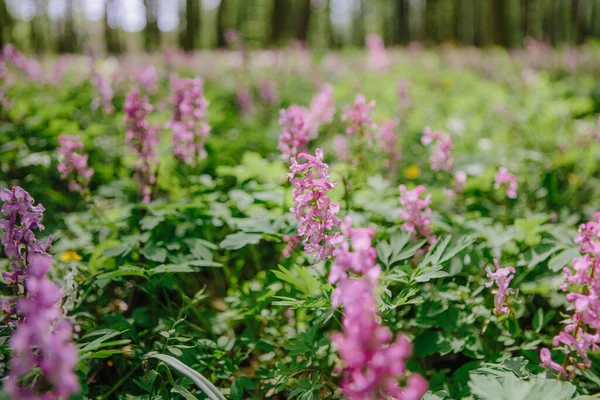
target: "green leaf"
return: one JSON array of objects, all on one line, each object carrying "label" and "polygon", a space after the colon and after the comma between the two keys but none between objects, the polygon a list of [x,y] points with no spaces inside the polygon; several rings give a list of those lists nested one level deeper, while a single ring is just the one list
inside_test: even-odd
[{"label": "green leaf", "polygon": [[135,276],[146,277],[145,270],[141,268],[132,266],[121,266],[117,270],[101,274],[96,279],[111,279],[116,277],[129,276]]},{"label": "green leaf", "polygon": [[258,244],[263,234],[240,232],[236,233],[227,235],[224,240],[220,244],[220,248],[228,250],[237,250],[242,248],[249,244]]},{"label": "green leaf", "polygon": [[107,358],[115,354],[122,354],[124,350],[100,350],[90,355],[89,358],[96,359],[102,359]]},{"label": "green leaf", "polygon": [[225,398],[216,387],[199,373],[175,358],[162,354],[149,354],[148,357],[157,359],[164,362],[179,372],[193,381],[196,386],[201,390],[212,400],[225,400]]},{"label": "green leaf", "polygon": [[187,400],[197,400],[197,397],[195,396],[185,388],[184,387],[180,385],[176,385],[171,389],[171,393],[176,393],[180,395],[186,399]]},{"label": "green leaf", "polygon": [[159,247],[153,244],[149,244],[142,249],[141,254],[146,258],[152,261],[159,262],[164,262],[168,254],[166,248]]},{"label": "green leaf", "polygon": [[162,222],[164,221],[164,217],[161,215],[162,216],[154,215],[150,215],[146,216],[140,220],[140,226],[143,231],[150,230],[154,229],[157,226]]},{"label": "green leaf", "polygon": [[563,251],[559,254],[555,256],[550,260],[548,264],[548,268],[553,271],[556,272],[562,269],[576,257],[580,255],[579,248],[570,248],[572,249],[567,249]]},{"label": "green leaf", "polygon": [[125,244],[123,243],[118,246],[108,248],[108,249],[104,250],[102,254],[107,257],[113,257],[124,256],[128,254],[132,249],[132,248],[129,244]]}]

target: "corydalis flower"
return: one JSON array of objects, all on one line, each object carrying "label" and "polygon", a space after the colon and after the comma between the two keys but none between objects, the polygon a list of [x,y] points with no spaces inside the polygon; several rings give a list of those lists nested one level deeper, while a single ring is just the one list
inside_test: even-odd
[{"label": "corydalis flower", "polygon": [[171,86],[173,94],[172,98],[175,108],[172,121],[170,125],[173,132],[173,152],[176,157],[182,160],[189,165],[195,165],[197,158],[204,159],[207,155],[205,148],[205,143],[210,132],[210,126],[207,122],[207,110],[209,102],[204,96],[203,89],[203,81],[201,78],[187,79],[180,79],[174,76],[171,81]]},{"label": "corydalis flower", "polygon": [[92,104],[92,109],[97,109],[101,107],[104,112],[108,114],[112,113],[114,110],[112,103],[113,93],[112,89],[110,85],[110,80],[97,72],[94,72],[92,76],[91,81],[96,90],[96,94]]},{"label": "corydalis flower", "polygon": [[0,107],[8,108],[10,104],[6,95],[8,87],[8,79],[5,61],[0,56]]},{"label": "corydalis flower", "polygon": [[297,155],[307,150],[307,144],[309,140],[309,134],[308,111],[303,107],[293,105],[286,109],[281,109],[279,122],[282,127],[282,131],[280,135],[278,148],[282,153],[282,159],[288,159]]},{"label": "corydalis flower", "polygon": [[[344,331],[332,335],[332,341],[336,346],[343,362],[344,378],[342,384],[344,395],[353,400],[380,399],[389,396],[403,400],[419,400],[427,390],[427,382],[417,374],[407,377],[406,362],[412,352],[412,346],[404,336],[398,336],[395,340],[390,329],[377,323],[379,319],[375,297],[380,268],[376,263],[376,252],[371,244],[376,232],[367,228],[353,228],[350,217],[347,217],[342,226],[342,235],[337,236],[334,242],[338,245],[328,282],[338,285],[332,297],[334,306],[343,305],[344,313],[342,322]],[[401,387],[398,381],[404,381],[405,385]]]},{"label": "corydalis flower", "polygon": [[504,268],[500,268],[498,261],[494,259],[495,272],[492,272],[490,266],[486,267],[487,276],[491,280],[484,285],[488,288],[495,284],[498,287],[491,292],[495,295],[494,302],[494,314],[499,315],[503,313],[508,313],[509,311],[507,296],[509,292],[509,284],[514,277],[515,269],[512,267]]},{"label": "corydalis flower", "polygon": [[33,253],[46,254],[46,250],[51,246],[52,235],[44,242],[38,241],[33,230],[44,231],[41,221],[45,208],[40,204],[34,206],[34,200],[27,191],[18,186],[11,189],[0,189],[0,199],[3,203],[1,210],[2,214],[6,219],[0,219],[0,231],[2,235],[1,242],[6,256],[10,261],[12,273],[4,272],[3,276],[8,285],[16,285],[23,283],[23,279],[27,272],[28,263],[27,261],[28,255]]},{"label": "corydalis flower", "polygon": [[126,142],[137,155],[137,159],[134,165],[134,177],[140,185],[140,192],[144,203],[150,202],[152,189],[156,182],[156,177],[154,171],[157,162],[156,153],[156,148],[158,143],[157,130],[149,125],[147,121],[147,116],[152,110],[152,106],[150,105],[146,96],[141,97],[138,90],[134,89],[127,95],[124,107],[125,114],[126,132]]},{"label": "corydalis flower", "polygon": [[94,172],[93,168],[88,168],[88,154],[80,154],[83,150],[83,145],[79,137],[68,135],[61,135],[58,139],[60,145],[58,152],[62,155],[62,159],[58,166],[58,170],[61,174],[61,180],[69,179],[69,190],[83,193],[87,187]]},{"label": "corydalis flower", "polygon": [[406,232],[411,233],[413,239],[420,237],[425,238],[431,244],[436,243],[436,237],[432,233],[431,208],[430,210],[431,195],[427,195],[424,199],[420,198],[421,194],[426,190],[424,186],[420,185],[412,190],[407,190],[406,185],[400,185],[399,190],[401,195],[399,199],[401,206],[399,213],[404,222],[401,228]]},{"label": "corydalis flower", "polygon": [[435,149],[431,156],[431,167],[433,171],[441,170],[450,171],[454,160],[450,153],[452,146],[452,139],[450,135],[442,131],[432,131],[430,127],[425,127],[421,141],[423,145],[427,146],[433,143],[435,144]]},{"label": "corydalis flower", "polygon": [[275,106],[279,103],[279,97],[277,91],[277,87],[274,81],[270,80],[263,80],[260,84],[259,89],[259,93],[263,102],[264,102],[270,105]]},{"label": "corydalis flower", "polygon": [[26,58],[15,46],[9,43],[4,46],[3,51],[3,56],[5,60],[9,61],[18,69],[25,72],[31,80],[39,80],[41,75],[41,68],[39,63],[35,60]]},{"label": "corydalis flower", "polygon": [[412,103],[409,93],[410,82],[405,79],[401,79],[397,81],[397,90],[400,107],[403,109],[406,109],[410,107]]},{"label": "corydalis flower", "polygon": [[518,186],[517,177],[514,175],[509,173],[505,167],[500,167],[495,175],[495,179],[494,188],[499,189],[502,185],[507,184],[506,189],[506,196],[514,200],[517,196],[517,192]]},{"label": "corydalis flower", "polygon": [[349,120],[349,125],[346,130],[346,133],[351,137],[357,134],[366,136],[369,140],[374,139],[369,129],[375,129],[376,127],[372,120],[371,115],[372,110],[375,106],[375,101],[373,100],[367,103],[364,94],[358,94],[355,99],[354,103],[351,107],[347,106],[341,118],[342,121]]},{"label": "corydalis flower", "polygon": [[249,88],[245,85],[241,85],[237,87],[236,93],[237,103],[241,110],[242,114],[246,116],[252,114],[253,110],[253,99],[252,94]]},{"label": "corydalis flower", "polygon": [[387,67],[390,63],[388,55],[384,43],[382,39],[379,35],[373,33],[366,36],[366,43],[369,55],[368,62],[369,67],[373,69],[378,69]]},{"label": "corydalis flower", "polygon": [[153,93],[156,92],[158,85],[158,75],[156,69],[151,65],[147,65],[135,71],[135,78],[137,82],[143,89],[149,93]]},{"label": "corydalis flower", "polygon": [[565,267],[563,271],[565,278],[565,282],[560,288],[567,293],[566,299],[570,304],[572,315],[566,322],[565,329],[553,338],[553,346],[563,345],[567,352],[562,366],[552,361],[550,349],[541,349],[540,354],[542,365],[558,372],[564,377],[574,378],[577,369],[591,368],[592,362],[588,356],[589,352],[598,352],[600,343],[600,303],[598,299],[600,291],[600,212],[595,214],[594,220],[581,225],[574,242],[580,244],[581,256],[574,258],[571,267]]},{"label": "corydalis flower", "polygon": [[394,170],[396,169],[397,161],[402,157],[402,153],[397,148],[397,141],[398,137],[396,130],[400,122],[398,119],[384,121],[380,126],[380,129],[377,138],[378,145],[385,155],[384,163],[384,167],[388,169]]},{"label": "corydalis flower", "polygon": [[310,105],[311,122],[316,125],[318,130],[318,125],[332,123],[335,113],[335,103],[333,97],[333,88],[330,84],[326,84],[320,87],[318,94],[317,92],[313,98]]},{"label": "corydalis flower", "polygon": [[335,235],[331,232],[340,222],[337,216],[340,208],[339,204],[331,202],[328,192],[335,187],[335,183],[330,182],[328,174],[328,165],[323,162],[323,149],[316,149],[316,157],[303,153],[298,154],[298,158],[306,160],[305,164],[299,164],[295,157],[291,157],[291,172],[287,174],[293,188],[292,193],[295,205],[290,209],[299,223],[298,234],[301,238],[307,254],[315,254],[318,260],[325,260],[332,255],[334,248],[331,241]]},{"label": "corydalis flower", "polygon": [[[28,294],[17,302],[17,308],[22,319],[10,340],[12,355],[10,362],[10,373],[6,381],[4,389],[11,399],[66,399],[79,391],[79,382],[74,372],[78,359],[78,350],[71,341],[72,332],[71,323],[63,317],[59,303],[62,296],[60,288],[46,277],[52,261],[51,256],[33,253],[28,256],[30,265],[25,283]],[[25,377],[39,367],[42,375],[29,383]]]}]

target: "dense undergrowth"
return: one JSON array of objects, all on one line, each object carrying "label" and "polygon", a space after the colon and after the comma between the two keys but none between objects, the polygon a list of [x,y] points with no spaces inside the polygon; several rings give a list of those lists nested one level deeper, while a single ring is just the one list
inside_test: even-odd
[{"label": "dense undergrowth", "polygon": [[[600,205],[599,130],[596,120],[600,105],[600,50],[594,47],[556,51],[532,43],[526,50],[410,49],[381,53],[313,54],[301,48],[259,52],[231,51],[96,58],[75,56],[41,60],[42,74],[4,53],[5,73],[0,79],[0,187],[8,189],[0,199],[7,205],[18,185],[44,206],[44,231],[32,229],[40,241],[53,234],[51,279],[62,288],[62,312],[72,324],[72,340],[79,350],[75,370],[80,385],[75,398],[104,399],[215,398],[211,384],[227,399],[380,398],[386,390],[356,393],[357,373],[381,383],[382,374],[393,380],[420,376],[429,384],[424,399],[546,399],[593,398],[600,388],[596,342],[600,343],[595,271],[599,229],[594,223],[584,226],[575,240],[579,224],[592,220]],[[14,380],[15,340],[8,339],[32,318],[11,298],[35,296],[5,278],[1,346],[0,373]],[[209,104],[193,104],[206,112],[191,116],[191,125],[177,127],[186,117],[175,117],[178,77],[201,77],[191,102],[205,97]],[[39,393],[52,389],[43,367],[17,374],[21,385]],[[89,155],[90,181],[64,166],[72,152]],[[172,143],[178,128],[200,132],[197,153],[188,142]],[[295,167],[289,156],[315,164],[313,177]],[[384,353],[393,340],[412,350],[412,354]],[[318,234],[306,251],[296,237],[304,231]],[[152,107],[142,125],[140,114],[146,94]],[[22,260],[28,280],[39,260]],[[310,208],[329,213],[309,215],[309,226],[297,231]],[[320,154],[328,168],[297,153]],[[304,189],[331,205],[300,198]],[[3,270],[11,270],[9,253],[4,239]],[[19,241],[18,252],[43,252]],[[391,329],[396,339],[378,337],[384,327]],[[68,145],[63,135],[77,136],[83,142]],[[383,356],[384,366],[362,357]],[[64,175],[75,174],[77,186],[60,176]],[[371,286],[343,289],[346,282]],[[29,355],[39,355],[40,347],[31,346]],[[194,384],[200,373],[209,383]],[[14,211],[2,209],[8,221]],[[305,200],[308,206],[289,210]],[[148,188],[140,195],[140,181]],[[345,225],[349,216],[355,229]],[[189,159],[180,155],[192,149]]]}]

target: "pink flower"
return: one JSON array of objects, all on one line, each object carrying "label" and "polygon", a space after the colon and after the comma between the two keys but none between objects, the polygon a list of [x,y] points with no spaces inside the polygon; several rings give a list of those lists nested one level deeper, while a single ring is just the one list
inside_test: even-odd
[{"label": "pink flower", "polygon": [[396,130],[400,122],[399,119],[385,120],[380,126],[379,134],[376,139],[379,146],[385,156],[384,165],[385,168],[395,170],[397,165],[397,161],[402,157],[402,153],[397,148],[397,143],[398,137]]},{"label": "pink flower", "polygon": [[347,138],[342,135],[335,135],[333,139],[334,150],[337,157],[340,161],[349,161],[350,157],[350,153]]},{"label": "pink flower", "polygon": [[517,191],[518,187],[517,178],[515,175],[509,173],[505,167],[500,167],[495,176],[495,180],[494,187],[495,189],[499,189],[503,184],[508,184],[506,188],[506,196],[514,200],[517,196]]},{"label": "pink flower", "polygon": [[292,252],[297,244],[300,242],[301,237],[296,235],[292,236],[284,236],[282,240],[288,244],[286,246],[282,253],[285,258],[287,258],[291,257]]},{"label": "pink flower", "polygon": [[366,44],[368,51],[368,64],[371,69],[379,69],[387,67],[390,63],[388,55],[383,41],[381,37],[376,34],[372,33],[366,36]]},{"label": "pink flower", "polygon": [[400,107],[403,109],[408,109],[411,105],[411,99],[408,90],[410,86],[410,82],[405,79],[399,79],[397,82],[397,90]]},{"label": "pink flower", "polygon": [[371,135],[370,129],[374,129],[378,126],[372,122],[371,113],[375,105],[374,99],[367,104],[364,94],[358,94],[355,99],[354,103],[351,107],[347,106],[341,118],[342,121],[349,120],[349,125],[346,130],[346,133],[351,137],[358,133],[360,136],[365,136],[370,140],[374,139],[372,133]]},{"label": "pink flower", "polygon": [[[375,294],[381,269],[376,263],[376,252],[371,244],[376,232],[367,228],[353,228],[350,217],[347,217],[342,227],[342,233],[334,241],[337,246],[328,282],[338,284],[332,296],[334,308],[341,304],[344,308],[344,314],[342,319],[343,331],[332,335],[332,340],[338,351],[343,364],[344,377],[341,385],[345,396],[352,400],[377,399],[392,397],[405,400],[419,400],[427,390],[426,380],[415,374],[407,376],[406,362],[412,352],[412,346],[405,336],[398,335],[395,339],[390,329],[377,323],[379,319]],[[405,381],[404,387],[399,386],[399,381]]]},{"label": "pink flower", "polygon": [[158,131],[153,127],[151,127],[147,121],[147,116],[152,110],[152,106],[149,104],[147,96],[142,97],[136,88],[127,95],[124,107],[125,114],[125,122],[127,127],[126,134],[126,142],[137,156],[137,159],[134,165],[134,177],[140,185],[140,193],[144,203],[150,202],[153,187],[156,183],[155,167],[158,162],[156,154],[156,150],[158,143]]},{"label": "pink flower", "polygon": [[58,150],[62,157],[61,161],[58,165],[58,170],[61,174],[61,179],[69,179],[69,190],[83,193],[87,187],[94,172],[93,168],[88,168],[88,154],[81,154],[83,151],[83,145],[79,137],[68,135],[61,135],[58,139],[60,146]]},{"label": "pink flower", "polygon": [[204,96],[203,89],[203,81],[201,78],[187,79],[183,79],[173,76],[171,80],[172,100],[174,104],[174,111],[172,119],[169,125],[172,129],[173,153],[176,158],[180,159],[189,165],[194,166],[198,158],[203,159],[207,156],[205,148],[205,143],[210,132],[210,126],[207,121],[207,110],[209,102]]},{"label": "pink flower", "polygon": [[467,175],[465,171],[459,170],[461,171],[457,171],[454,175],[455,185],[455,189],[458,193],[464,189],[467,179]]},{"label": "pink flower", "polygon": [[505,305],[507,302],[506,298],[509,291],[509,284],[514,277],[515,269],[512,267],[504,268],[500,268],[498,261],[493,259],[496,271],[493,273],[489,266],[486,269],[487,275],[491,280],[484,285],[488,288],[495,284],[498,287],[491,292],[495,295],[494,302],[494,314],[498,315],[509,312],[509,308]]},{"label": "pink flower", "polygon": [[433,143],[435,144],[435,149],[431,156],[431,167],[433,171],[442,170],[449,172],[453,164],[454,160],[450,153],[453,145],[451,136],[442,131],[432,131],[430,127],[425,127],[423,136],[421,140],[423,145],[427,146]]},{"label": "pink flower", "polygon": [[335,237],[332,230],[341,224],[337,216],[340,208],[339,204],[331,202],[328,192],[336,186],[330,182],[328,172],[328,165],[323,162],[323,149],[316,149],[316,157],[303,153],[298,154],[297,158],[308,160],[303,164],[298,164],[295,157],[291,157],[291,172],[287,174],[293,188],[292,194],[295,205],[290,210],[294,215],[299,224],[297,235],[301,237],[307,254],[315,254],[318,260],[325,260],[333,254],[334,247],[331,240]]},{"label": "pink flower", "polygon": [[245,85],[239,85],[236,92],[237,99],[237,103],[241,110],[242,114],[246,116],[252,114],[253,110],[253,99],[252,94],[249,88]]},{"label": "pink flower", "polygon": [[425,190],[425,186],[419,185],[415,189],[408,191],[405,185],[400,185],[399,190],[401,194],[399,200],[402,207],[399,211],[400,217],[405,221],[401,228],[406,232],[411,233],[413,239],[420,237],[425,238],[431,244],[436,243],[436,237],[432,233],[431,208],[430,210],[431,195],[427,195],[423,200],[419,197]]},{"label": "pink flower", "polygon": [[9,43],[4,46],[2,55],[5,60],[11,62],[17,69],[22,71],[26,73],[31,80],[38,81],[41,76],[41,66],[36,60],[25,57],[15,46]]},{"label": "pink flower", "polygon": [[279,104],[279,98],[275,81],[271,80],[263,80],[260,84],[259,89],[259,93],[263,102],[272,106],[275,106]]},{"label": "pink flower", "polygon": [[309,134],[308,111],[303,107],[293,105],[286,109],[281,109],[279,121],[282,127],[282,131],[280,135],[278,148],[282,153],[282,159],[288,159],[295,156],[299,153],[307,150],[307,144],[309,140]]},{"label": "pink flower", "polygon": [[158,75],[156,69],[151,65],[145,65],[135,71],[135,78],[140,87],[144,89],[147,93],[152,93],[156,92],[158,85]]},{"label": "pink flower", "polygon": [[[333,96],[333,88],[330,84],[326,84],[321,87],[319,91],[313,98],[310,105],[310,120],[313,126],[313,130],[317,131],[319,126],[322,124],[328,124],[332,122],[336,111]],[[316,131],[312,136],[316,137]]]},{"label": "pink flower", "polygon": [[542,348],[540,351],[540,358],[542,366],[548,368],[552,369],[559,372],[563,377],[566,377],[566,372],[564,368],[559,364],[558,364],[552,360],[550,350],[546,348]]},{"label": "pink flower", "polygon": [[101,107],[103,111],[107,114],[113,113],[114,109],[112,104],[113,92],[110,83],[109,79],[103,76],[96,72],[94,72],[91,79],[92,84],[96,90],[96,96],[92,104],[92,109],[96,109]]}]

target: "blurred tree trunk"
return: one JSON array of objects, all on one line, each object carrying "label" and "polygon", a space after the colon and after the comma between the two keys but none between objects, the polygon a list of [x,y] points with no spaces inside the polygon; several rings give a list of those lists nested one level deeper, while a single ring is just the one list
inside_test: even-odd
[{"label": "blurred tree trunk", "polygon": [[274,3],[272,7],[271,20],[271,29],[269,41],[270,45],[278,46],[281,45],[284,38],[285,30],[287,23],[287,18],[292,5],[289,0],[273,0]]},{"label": "blurred tree trunk", "polygon": [[226,44],[224,36],[225,36],[225,32],[224,15],[226,8],[225,4],[227,0],[221,0],[218,8],[216,17],[217,19],[216,23],[217,37],[217,48],[224,48]]},{"label": "blurred tree trunk", "polygon": [[104,28],[104,38],[106,47],[106,51],[111,54],[117,54],[123,52],[123,47],[120,38],[120,32],[116,29],[112,29],[109,24],[109,15],[111,8],[115,6],[114,0],[107,0],[105,5],[104,22],[103,20]]},{"label": "blurred tree trunk", "polygon": [[160,31],[158,25],[158,4],[157,0],[144,0],[145,7],[146,13],[146,25],[143,31],[144,47],[146,51],[150,51],[154,50],[160,46]]},{"label": "blurred tree trunk", "polygon": [[74,20],[73,0],[65,0],[65,15],[61,31],[59,35],[57,48],[60,53],[74,53],[77,49],[77,43],[78,39],[77,34],[75,29]]},{"label": "blurred tree trunk", "polygon": [[181,33],[180,42],[182,48],[186,51],[190,51],[196,48],[199,42],[198,37],[200,30],[201,2],[201,0],[186,0],[185,19],[185,26]]},{"label": "blurred tree trunk", "polygon": [[507,15],[506,8],[508,3],[504,0],[491,0],[492,10],[491,8],[492,18],[491,17],[492,23],[491,29],[494,44],[499,44],[503,46],[508,46]]},{"label": "blurred tree trunk", "polygon": [[394,10],[395,18],[393,19],[394,33],[393,38],[393,43],[400,44],[404,44],[410,42],[409,15],[409,0],[396,0]]},{"label": "blurred tree trunk", "polygon": [[4,45],[12,41],[12,30],[14,25],[14,21],[4,1],[0,1],[0,21],[2,21],[0,28],[0,48],[4,47]]},{"label": "blurred tree trunk", "polygon": [[365,42],[365,36],[364,13],[364,4],[363,0],[360,0],[358,10],[352,17],[352,28],[351,43],[355,45],[360,47],[364,46]]},{"label": "blurred tree trunk", "polygon": [[297,31],[296,36],[297,39],[303,42],[307,41],[309,27],[311,14],[311,0],[302,0],[302,12]]}]

